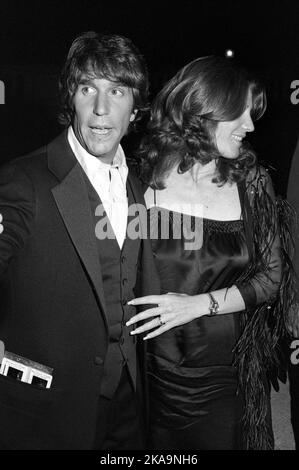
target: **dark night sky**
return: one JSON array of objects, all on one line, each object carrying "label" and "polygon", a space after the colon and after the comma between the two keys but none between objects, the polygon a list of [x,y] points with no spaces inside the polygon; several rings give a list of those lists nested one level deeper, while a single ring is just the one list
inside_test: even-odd
[{"label": "dark night sky", "polygon": [[284,193],[290,162],[299,131],[299,105],[292,104],[290,100],[291,91],[290,85],[293,80],[299,80],[299,0],[249,1],[239,0],[193,0],[148,2],[143,0],[135,1],[59,1],[1,0],[0,13],[1,22],[0,33],[0,80],[4,81],[6,87],[5,94],[6,104],[0,106],[1,137],[0,142],[0,160],[4,161],[34,149],[50,140],[61,130],[55,122],[58,108],[57,89],[57,76],[73,38],[82,31],[93,30],[129,36],[145,56],[149,67],[152,95],[154,95],[166,80],[183,65],[196,57],[211,54],[223,54],[226,48],[234,49],[236,57],[242,64],[254,70],[264,81],[267,87],[269,103],[267,113],[256,127],[256,131],[251,140],[261,159],[265,160],[277,169],[276,177],[278,189]]}]

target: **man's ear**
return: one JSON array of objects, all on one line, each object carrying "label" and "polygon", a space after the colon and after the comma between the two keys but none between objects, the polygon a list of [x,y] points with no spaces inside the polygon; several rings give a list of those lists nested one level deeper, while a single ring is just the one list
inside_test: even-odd
[{"label": "man's ear", "polygon": [[131,114],[130,118],[130,122],[133,122],[135,120],[138,110],[136,109],[134,109]]}]

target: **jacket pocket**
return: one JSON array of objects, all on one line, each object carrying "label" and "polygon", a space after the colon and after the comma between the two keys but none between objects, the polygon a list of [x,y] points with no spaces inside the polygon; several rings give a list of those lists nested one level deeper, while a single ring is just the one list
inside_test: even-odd
[{"label": "jacket pocket", "polygon": [[0,375],[0,449],[27,450],[36,450],[49,448],[49,442],[53,441],[55,434],[55,426],[53,426],[53,421],[57,404],[62,394],[59,390],[50,388],[50,389],[39,388],[30,384],[18,381],[12,378]]},{"label": "jacket pocket", "polygon": [[43,414],[44,411],[48,411],[49,407],[56,399],[60,393],[59,389],[49,388],[44,388],[16,380],[6,376],[0,375],[0,405],[17,409],[24,414]]}]

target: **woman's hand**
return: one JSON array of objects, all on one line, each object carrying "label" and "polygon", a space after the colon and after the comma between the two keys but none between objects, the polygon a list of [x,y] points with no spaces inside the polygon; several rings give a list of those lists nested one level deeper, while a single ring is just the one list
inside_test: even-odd
[{"label": "woman's hand", "polygon": [[[139,334],[157,328],[148,334],[142,339],[148,339],[153,338],[175,327],[189,322],[208,312],[209,300],[206,295],[202,295],[190,296],[185,294],[173,293],[168,293],[163,295],[152,295],[134,299],[127,304],[137,306],[135,305],[155,304],[156,306],[134,316],[125,324],[128,326],[144,320],[151,319],[148,322],[132,331],[131,334]],[[202,313],[199,310],[201,309]]]}]

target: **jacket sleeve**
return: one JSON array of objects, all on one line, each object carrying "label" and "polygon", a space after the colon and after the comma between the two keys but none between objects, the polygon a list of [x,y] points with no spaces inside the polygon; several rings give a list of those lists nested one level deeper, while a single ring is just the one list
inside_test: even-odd
[{"label": "jacket sleeve", "polygon": [[270,177],[265,169],[261,167],[247,180],[244,202],[244,214],[245,232],[247,232],[247,242],[251,244],[250,248],[251,256],[250,276],[246,275],[246,280],[242,279],[236,283],[244,300],[246,308],[252,308],[265,302],[270,302],[276,295],[279,289],[282,272],[281,246],[279,226],[273,185]]},{"label": "jacket sleeve", "polygon": [[242,418],[245,444],[246,449],[270,449],[273,445],[273,440],[268,418],[270,412],[269,385],[269,379],[276,391],[279,387],[278,378],[284,382],[286,378],[285,361],[281,346],[282,340],[287,337],[287,320],[294,296],[294,278],[291,260],[292,248],[292,223],[293,219],[291,207],[279,197],[275,198],[271,180],[267,172],[258,166],[247,182],[244,193],[244,200],[242,205],[247,243],[250,255],[250,262],[248,268],[242,275],[237,284],[244,299],[247,308],[241,314],[241,333],[234,350],[235,359],[234,364],[238,371],[239,385],[245,400],[244,413]]},{"label": "jacket sleeve", "polygon": [[297,302],[299,302],[299,190],[298,186],[299,182],[299,138],[297,144],[293,157],[289,175],[287,190],[287,198],[289,202],[293,206],[296,216],[296,220],[294,232],[294,247],[295,249],[293,257],[293,261],[294,267],[296,274],[296,286]]},{"label": "jacket sleeve", "polygon": [[35,217],[35,196],[32,182],[26,173],[16,161],[12,163],[7,164],[0,169],[0,212],[3,218],[2,224],[4,229],[0,236],[0,276],[4,273],[9,263],[18,250],[23,247],[32,231]]}]

